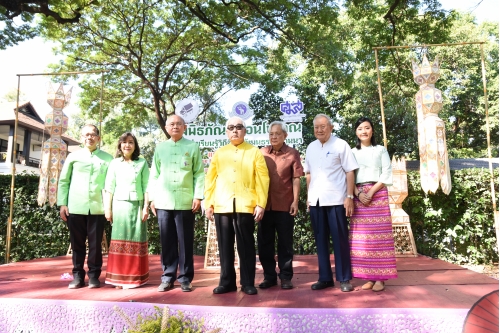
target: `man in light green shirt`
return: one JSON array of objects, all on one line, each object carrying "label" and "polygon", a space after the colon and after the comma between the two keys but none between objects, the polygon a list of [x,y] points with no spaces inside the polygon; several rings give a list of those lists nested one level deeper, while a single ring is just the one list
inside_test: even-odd
[{"label": "man in light green shirt", "polygon": [[[182,137],[187,126],[180,116],[174,115],[167,118],[166,129],[170,139],[157,145],[152,163],[148,187],[152,211],[158,218],[161,246],[161,261],[163,272],[160,285],[158,291],[163,292],[173,288],[173,284],[176,278],[181,285],[182,291],[188,292],[192,290],[191,282],[194,276],[194,268],[193,253],[195,212],[200,208],[204,187],[204,170],[199,145]],[[179,266],[179,274],[176,273]]]},{"label": "man in light green shirt", "polygon": [[113,159],[111,155],[98,149],[97,146],[100,140],[99,131],[95,125],[85,125],[81,131],[81,137],[84,142],[84,148],[69,155],[66,160],[60,175],[58,188],[57,203],[60,208],[60,216],[66,222],[69,229],[72,252],[74,280],[69,285],[70,290],[85,287],[85,273],[84,264],[86,253],[86,241],[88,237],[88,256],[87,260],[89,283],[89,288],[97,288],[101,285],[99,281],[102,265],[102,252],[101,245],[105,220],[102,193],[109,163]]}]

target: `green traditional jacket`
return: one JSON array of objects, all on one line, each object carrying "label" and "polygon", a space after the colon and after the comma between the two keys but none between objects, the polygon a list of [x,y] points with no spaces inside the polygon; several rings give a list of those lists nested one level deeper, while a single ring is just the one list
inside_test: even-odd
[{"label": "green traditional jacket", "polygon": [[106,175],[109,164],[113,158],[110,154],[97,149],[92,152],[84,148],[68,155],[60,175],[58,188],[57,203],[58,206],[68,206],[69,214],[96,215],[104,214],[104,209],[102,191],[104,188]]},{"label": "green traditional jacket", "polygon": [[191,210],[193,199],[203,199],[204,181],[205,178],[202,158],[198,144],[183,137],[175,143],[173,140],[168,140],[157,145],[155,151],[153,158],[147,192],[149,196],[149,200],[154,202],[155,208],[169,210]]},{"label": "green traditional jacket", "polygon": [[113,194],[113,200],[142,201],[146,192],[150,172],[147,162],[143,157],[139,157],[139,159],[128,163],[121,157],[114,159],[110,164],[107,172],[105,186],[106,191]]}]

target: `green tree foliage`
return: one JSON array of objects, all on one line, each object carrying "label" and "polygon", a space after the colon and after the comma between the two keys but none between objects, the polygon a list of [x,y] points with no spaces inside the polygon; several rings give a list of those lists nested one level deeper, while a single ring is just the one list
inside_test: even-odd
[{"label": "green tree foliage", "polygon": [[454,24],[450,38],[450,42],[457,43],[464,41],[486,41],[487,43],[482,46],[475,45],[452,48],[439,48],[435,54],[443,63],[443,74],[436,86],[444,91],[445,101],[441,117],[443,119],[449,119],[447,126],[447,142],[451,157],[487,157],[485,109],[482,78],[481,53],[481,46],[484,51],[485,71],[487,81],[489,118],[493,152],[494,156],[498,156],[498,142],[495,138],[499,138],[498,125],[499,114],[498,109],[498,99],[499,49],[498,24],[484,23],[479,26],[474,22],[474,17],[467,15],[462,15]]},{"label": "green tree foliage", "polygon": [[[2,98],[0,98],[0,101],[3,100],[7,102],[15,102],[17,101],[18,91],[17,89],[12,89],[7,92],[6,92]],[[19,99],[21,103],[21,101],[26,101],[27,97],[27,95],[23,92],[21,91],[19,95]]]},{"label": "green tree foliage", "polygon": [[[83,70],[106,69],[110,71],[104,76],[105,96],[105,116],[118,105],[122,112],[119,121],[127,125],[136,124],[148,118],[149,114],[153,111],[160,127],[163,131],[166,117],[173,112],[177,101],[183,98],[192,97],[203,102],[201,114],[208,112],[229,89],[245,87],[256,74],[256,64],[262,56],[261,52],[226,42],[205,25],[194,19],[187,9],[175,2],[145,0],[140,2],[118,1],[102,1],[99,10],[90,10],[79,23],[62,28],[51,20],[46,20],[43,24],[45,36],[51,39],[62,41],[60,52],[67,54],[68,58],[62,67],[68,70]],[[83,91],[80,102],[81,108],[90,114],[96,115],[99,106],[100,78],[85,78],[81,84]]]},{"label": "green tree foliage", "polygon": [[[166,117],[174,111],[175,103],[183,98],[191,97],[201,102],[200,122],[219,120],[217,114],[220,109],[218,102],[228,91],[248,87],[254,82],[260,82],[261,68],[267,61],[269,44],[276,40],[299,53],[315,52],[316,48],[306,39],[330,24],[337,15],[338,9],[334,3],[323,0],[310,1],[302,0],[287,1],[277,0],[268,2],[238,1],[231,2],[209,1],[190,2],[184,1],[171,2],[148,0],[137,2],[104,0],[98,9],[88,8],[77,24],[62,27],[49,17],[42,22],[42,34],[47,38],[61,42],[60,52],[69,56],[65,62],[55,66],[68,70],[85,70],[106,69],[110,71],[104,76],[106,101],[104,109],[106,114],[118,104],[123,112],[121,121],[128,122],[127,113],[136,123],[145,119],[149,113],[154,112],[159,126],[163,131]],[[99,78],[84,78],[81,84],[83,91],[79,105],[90,115],[98,113]]]},{"label": "green tree foliage", "polygon": [[[313,53],[299,55],[285,45],[280,45],[274,49],[274,56],[271,63],[267,66],[269,82],[264,82],[262,91],[266,91],[269,85],[274,86],[275,77],[284,75],[288,80],[274,90],[278,94],[282,92],[278,89],[284,86],[292,86],[294,95],[305,103],[307,115],[306,123],[319,113],[324,113],[333,117],[339,135],[345,138],[352,137],[352,123],[362,114],[373,115],[374,120],[378,120],[379,109],[378,94],[376,85],[375,60],[372,46],[402,44],[409,37],[422,39],[422,43],[433,42],[449,29],[449,20],[436,1],[395,1],[391,3],[368,0],[362,1],[347,1],[340,17],[335,17],[330,26],[311,37],[310,43],[315,45]],[[391,66],[384,65],[391,77],[386,80],[397,86],[401,71],[398,67],[403,66],[398,58],[390,57],[390,52],[381,57],[381,61],[391,60]],[[419,29],[420,25],[439,22],[438,27],[435,23],[429,31]],[[305,141],[306,145],[314,138],[311,133],[306,133]],[[266,118],[266,109],[258,113],[258,118]],[[294,61],[289,66],[289,53]],[[422,19],[419,11],[426,11]],[[258,110],[260,105],[253,104]]]},{"label": "green tree foliage", "polygon": [[[1,50],[14,45],[21,41],[32,38],[36,35],[36,26],[32,24],[35,14],[40,14],[50,18],[61,24],[68,24],[78,22],[82,14],[83,9],[96,3],[96,0],[4,0],[0,0],[0,27],[4,24],[3,28],[0,28],[0,51]],[[19,24],[15,23],[13,18],[20,18],[23,23]]]},{"label": "green tree foliage", "polygon": [[[443,11],[437,1],[400,1],[386,2],[363,0],[357,1],[347,1],[345,11],[329,29],[318,33],[317,54],[331,54],[330,58],[296,53],[286,45],[277,45],[272,50],[261,87],[251,98],[251,105],[254,109],[258,120],[279,118],[279,103],[285,99],[299,99],[305,103],[306,115],[304,124],[309,124],[317,113],[326,113],[334,119],[336,134],[353,144],[355,139],[353,125],[356,119],[362,115],[373,118],[378,142],[382,144],[382,127],[374,47],[396,45],[416,45],[486,41],[484,46],[488,87],[488,99],[492,138],[498,137],[498,88],[498,24],[486,23],[479,26],[470,15]],[[412,81],[411,60],[421,61],[424,53],[431,59],[438,57],[442,61],[441,76],[435,86],[444,93],[444,104],[440,116],[446,123],[448,145],[451,157],[486,157],[486,137],[485,112],[482,88],[480,45],[465,46],[378,50],[378,58],[383,94],[389,153],[418,159],[415,104],[414,96],[419,87]],[[304,140],[306,145],[314,139],[310,128],[304,126]],[[498,142],[492,140],[494,155],[498,154]]]},{"label": "green tree foliage", "polygon": [[247,41],[249,37],[261,41],[266,38],[288,45],[294,49],[308,53],[312,51],[310,37],[315,36],[323,29],[334,22],[338,15],[339,9],[336,1],[320,0],[275,0],[266,2],[249,0],[224,1],[210,0],[188,1],[184,0],[177,0],[182,4],[201,22],[207,26],[218,35],[235,44]]},{"label": "green tree foliage", "polygon": [[[36,36],[35,30],[27,23],[16,24],[14,21],[6,16],[6,11],[4,7],[0,6],[0,50],[4,50],[8,47],[15,45],[24,40],[32,38]],[[32,21],[32,15],[25,12],[22,16],[22,21],[27,22]]]},{"label": "green tree foliage", "polygon": [[[159,126],[152,114],[142,122],[134,121],[130,114],[123,116],[122,111],[118,108],[114,108],[101,123],[101,143],[100,148],[114,156],[117,150],[118,139],[124,132],[132,132],[136,137],[138,141],[142,156],[151,164],[156,144],[163,140]],[[84,111],[71,116],[67,133],[74,138],[79,138],[81,129],[86,124],[93,124],[99,127],[99,121],[96,119],[88,119]]]}]

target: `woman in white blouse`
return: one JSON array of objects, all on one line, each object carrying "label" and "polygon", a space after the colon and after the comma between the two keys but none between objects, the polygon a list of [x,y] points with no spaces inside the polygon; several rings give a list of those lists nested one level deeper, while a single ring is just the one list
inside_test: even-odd
[{"label": "woman in white blouse", "polygon": [[350,240],[353,277],[368,280],[362,287],[363,290],[382,291],[385,287],[384,281],[398,277],[397,275],[391,215],[389,204],[387,186],[392,185],[392,171],[391,162],[387,151],[383,146],[377,145],[374,136],[373,124],[369,118],[360,117],[355,125],[357,140],[356,147],[352,151],[360,168],[355,171],[354,210],[350,220]]}]

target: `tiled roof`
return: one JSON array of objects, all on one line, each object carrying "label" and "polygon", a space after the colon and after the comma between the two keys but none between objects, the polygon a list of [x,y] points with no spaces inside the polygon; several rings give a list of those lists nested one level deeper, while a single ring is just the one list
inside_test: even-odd
[{"label": "tiled roof", "polygon": [[[43,121],[36,111],[32,104],[28,100],[28,102],[19,102],[19,108],[26,108],[28,112],[27,113],[23,112],[18,112],[18,126],[24,127],[41,132],[43,132],[45,127]],[[7,103],[0,103],[0,124],[13,124],[15,120],[15,116],[16,102],[9,102]],[[63,134],[62,137],[69,145],[79,145],[80,142],[66,134]]]}]

